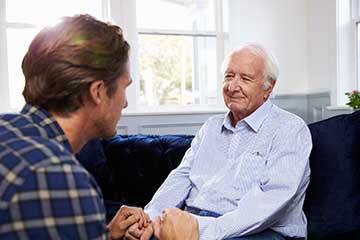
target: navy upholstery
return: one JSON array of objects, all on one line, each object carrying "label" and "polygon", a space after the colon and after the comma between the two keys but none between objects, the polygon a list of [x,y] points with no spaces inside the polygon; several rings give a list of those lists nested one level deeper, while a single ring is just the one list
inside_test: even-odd
[{"label": "navy upholstery", "polygon": [[[346,239],[360,239],[360,110],[352,114],[342,115],[308,125],[312,134],[313,146],[310,158],[311,178],[307,194],[304,208],[309,222],[309,228],[310,236],[325,239],[345,239],[343,234],[348,233]],[[357,237],[354,236],[357,230]]]},{"label": "navy upholstery", "polygon": [[107,211],[107,220],[112,219],[119,207],[123,204],[131,206],[137,206],[144,207],[151,199],[153,195],[160,186],[171,170],[177,167],[186,151],[190,146],[193,136],[183,135],[166,135],[162,136],[150,135],[118,135],[110,139],[102,140],[95,139],[91,141],[77,154],[77,158],[90,173],[94,176],[103,192]]},{"label": "navy upholstery", "polygon": [[[336,239],[360,239],[360,111],[351,114],[338,116],[309,125],[313,140],[313,149],[310,156],[311,174],[310,184],[306,194],[304,210],[308,219],[309,239],[329,240]],[[93,140],[78,154],[78,158],[96,179],[102,189],[104,195],[108,220],[112,217],[122,204],[144,207],[172,169],[178,166],[185,152],[189,148],[193,136],[183,135],[119,135],[107,140]]]},{"label": "navy upholstery", "polygon": [[[160,136],[146,135],[119,136],[119,135],[104,143],[104,147],[109,166],[112,171],[112,175],[114,178],[114,184],[118,193],[118,199],[125,204],[144,207],[151,199],[153,195],[160,186],[171,170],[178,166],[185,152],[190,146],[193,136],[177,135]],[[130,161],[121,161],[121,159],[126,159]]]}]

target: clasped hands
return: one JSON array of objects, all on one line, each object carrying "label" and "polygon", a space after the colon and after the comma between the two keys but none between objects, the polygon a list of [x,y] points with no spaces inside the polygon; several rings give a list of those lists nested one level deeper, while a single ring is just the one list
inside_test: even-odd
[{"label": "clasped hands", "polygon": [[191,215],[177,208],[173,208],[165,210],[161,218],[157,217],[155,221],[152,222],[147,214],[140,208],[122,206],[108,226],[110,239],[120,239],[122,238],[128,240],[149,240],[153,234],[159,240],[199,240],[199,229],[197,219]]}]

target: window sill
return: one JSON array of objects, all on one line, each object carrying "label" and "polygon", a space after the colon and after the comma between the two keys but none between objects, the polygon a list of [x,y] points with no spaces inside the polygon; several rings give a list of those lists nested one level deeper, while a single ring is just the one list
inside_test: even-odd
[{"label": "window sill", "polygon": [[327,109],[325,110],[332,111],[350,111],[354,110],[352,108],[348,106],[343,106],[334,105],[325,107]]},{"label": "window sill", "polygon": [[220,114],[224,113],[228,111],[225,107],[217,106],[190,106],[192,107],[187,106],[185,107],[172,107],[174,108],[169,107],[149,108],[148,109],[142,108],[137,110],[125,109],[122,114],[124,116],[144,116],[165,115],[183,115],[204,114]]}]

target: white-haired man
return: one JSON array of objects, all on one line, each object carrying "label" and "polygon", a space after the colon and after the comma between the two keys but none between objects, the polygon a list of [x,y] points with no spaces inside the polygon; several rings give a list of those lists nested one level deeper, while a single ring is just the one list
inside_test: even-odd
[{"label": "white-haired man", "polygon": [[[277,107],[268,98],[273,89],[279,73],[278,67],[274,57],[258,44],[247,44],[232,52],[225,60],[223,66],[224,77],[223,82],[223,95],[225,104],[230,111],[225,115],[211,117],[202,127],[195,137],[178,168],[173,170],[144,210],[153,218],[160,215],[164,209],[172,207],[184,207],[187,212],[193,213],[199,227],[200,239],[289,239],[306,238],[306,218],[302,210],[305,194],[309,181],[310,172],[308,159],[312,146],[310,132],[303,120],[296,116]],[[130,227],[128,232],[137,233],[135,227]]]}]

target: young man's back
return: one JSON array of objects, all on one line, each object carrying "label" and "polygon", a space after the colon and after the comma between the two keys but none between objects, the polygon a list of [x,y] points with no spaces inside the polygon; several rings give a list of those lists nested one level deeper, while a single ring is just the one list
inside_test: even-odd
[{"label": "young man's back", "polygon": [[62,238],[75,239],[106,238],[106,232],[105,213],[102,201],[101,192],[92,176],[74,158],[71,147],[64,133],[54,118],[46,111],[37,107],[27,104],[20,114],[9,114],[0,116],[0,238],[13,238],[26,239],[30,236],[45,239],[57,239]]}]

